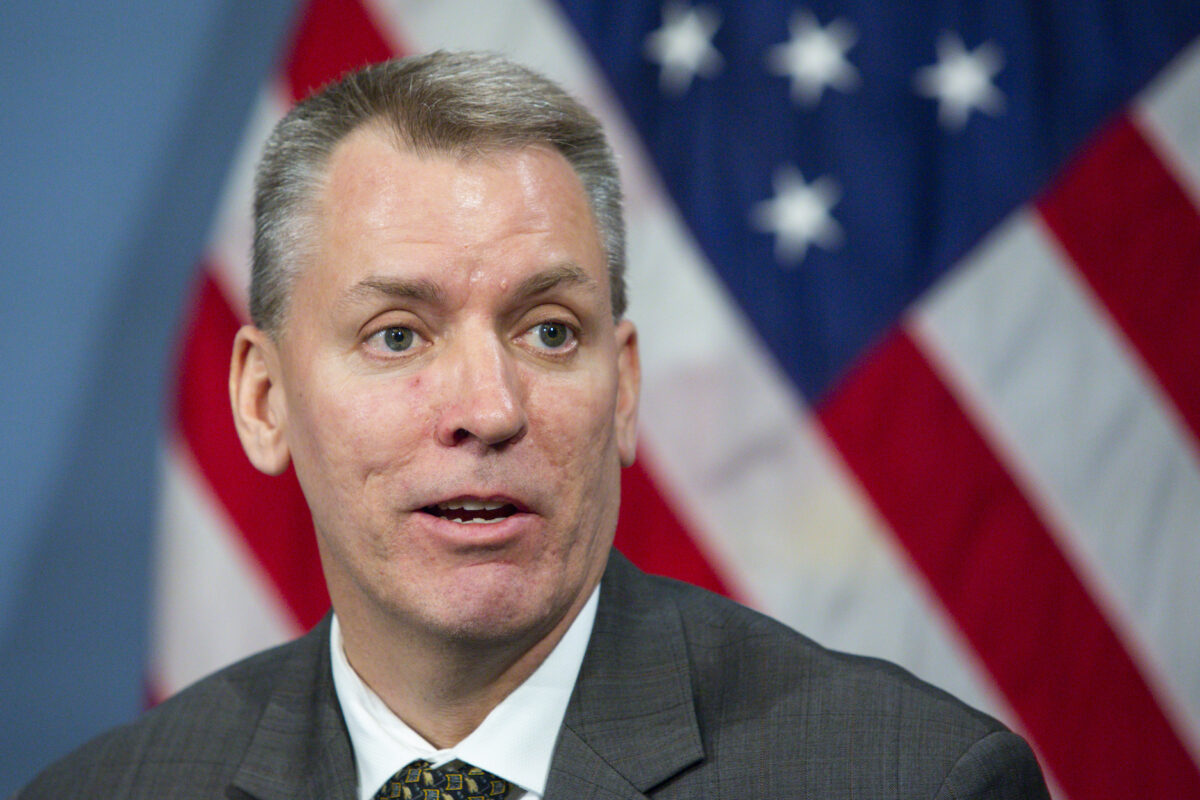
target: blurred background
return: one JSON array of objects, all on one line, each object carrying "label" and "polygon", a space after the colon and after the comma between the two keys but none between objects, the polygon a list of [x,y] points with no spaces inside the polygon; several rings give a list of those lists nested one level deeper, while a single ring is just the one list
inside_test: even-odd
[{"label": "blurred background", "polygon": [[501,50],[561,81],[603,119],[623,167],[629,227],[631,316],[639,326],[645,374],[639,463],[625,473],[617,545],[645,569],[695,582],[770,613],[829,646],[887,657],[1003,719],[1031,739],[1059,798],[1200,797],[1200,369],[1200,6],[1192,2],[793,2],[357,0],[76,4],[11,0],[0,6],[0,176],[0,326],[0,796],[7,796],[53,759],[215,668],[307,629],[327,611],[308,518],[293,477],[266,479],[248,466],[233,437],[224,386],[231,335],[245,315],[250,174],[261,139],[291,103],[350,68],[389,56],[444,47]]},{"label": "blurred background", "polygon": [[225,173],[261,82],[274,69],[294,13],[291,0],[75,3],[17,0],[0,4],[0,104],[5,110],[0,121],[0,255],[0,381],[0,702],[0,795],[7,796],[50,760],[110,725],[127,720],[145,705],[151,547],[167,383],[183,312]]}]

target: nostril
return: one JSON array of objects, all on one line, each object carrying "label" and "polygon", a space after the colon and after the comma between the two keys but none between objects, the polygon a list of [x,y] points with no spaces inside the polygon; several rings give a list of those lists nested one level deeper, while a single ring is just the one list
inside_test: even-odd
[{"label": "nostril", "polygon": [[490,435],[481,435],[467,428],[460,427],[454,430],[446,444],[457,446],[470,441],[478,441],[484,444],[489,449],[498,451],[507,449],[511,445],[523,438],[524,432],[524,425],[518,429]]}]

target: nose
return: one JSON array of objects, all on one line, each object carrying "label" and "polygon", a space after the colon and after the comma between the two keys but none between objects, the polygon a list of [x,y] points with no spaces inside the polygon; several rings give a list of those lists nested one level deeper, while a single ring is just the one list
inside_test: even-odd
[{"label": "nose", "polygon": [[495,334],[466,333],[444,356],[446,381],[443,388],[445,403],[437,425],[437,441],[446,446],[455,446],[474,441],[491,448],[501,447],[519,440],[525,433],[527,425],[522,386],[512,355]]}]

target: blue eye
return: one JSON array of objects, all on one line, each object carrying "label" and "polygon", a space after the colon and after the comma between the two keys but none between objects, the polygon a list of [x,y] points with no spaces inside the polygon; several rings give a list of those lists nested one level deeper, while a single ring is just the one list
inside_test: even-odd
[{"label": "blue eye", "polygon": [[384,343],[387,348],[395,352],[402,352],[412,347],[416,339],[416,335],[412,329],[405,327],[390,327],[383,330],[381,334]]},{"label": "blue eye", "polygon": [[539,341],[547,348],[555,349],[560,348],[569,342],[571,334],[570,329],[565,325],[555,322],[540,323],[536,328]]}]

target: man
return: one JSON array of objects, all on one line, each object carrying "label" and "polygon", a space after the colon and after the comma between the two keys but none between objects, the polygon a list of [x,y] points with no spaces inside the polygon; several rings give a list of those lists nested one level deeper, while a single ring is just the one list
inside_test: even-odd
[{"label": "man", "polygon": [[691,587],[644,576],[611,550],[619,500],[619,470],[634,459],[639,371],[636,330],[624,317],[623,238],[616,168],[597,122],[557,86],[495,56],[439,53],[366,68],[299,105],[273,132],[258,173],[251,317],[235,340],[230,385],[237,430],[250,461],[269,474],[294,466],[313,516],[334,614],[306,637],[210,676],[132,724],[92,742],[35,780],[21,798],[79,794],[128,797],[596,797],[1014,798],[1047,796],[1035,760],[1022,740],[992,720],[887,663],[830,652],[752,612]]}]

